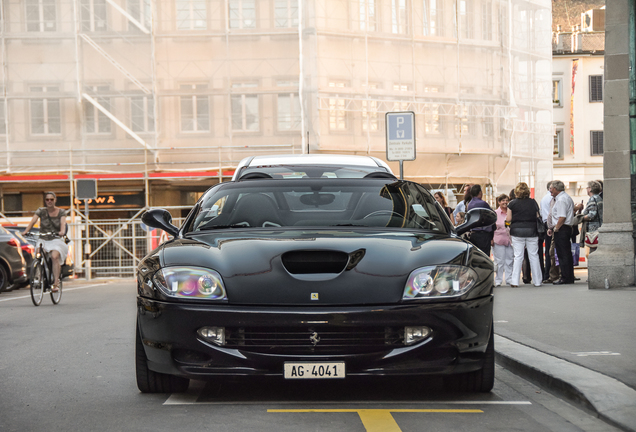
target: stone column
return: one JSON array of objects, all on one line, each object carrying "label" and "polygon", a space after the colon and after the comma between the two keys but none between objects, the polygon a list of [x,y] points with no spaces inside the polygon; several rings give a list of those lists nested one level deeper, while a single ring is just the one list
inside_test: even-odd
[{"label": "stone column", "polygon": [[629,36],[628,25],[629,13],[628,2],[634,0],[614,0],[606,3],[604,97],[604,222],[599,231],[599,245],[596,252],[590,254],[588,262],[588,280],[590,289],[617,288],[634,285],[635,264],[633,230],[631,206],[629,106]]}]

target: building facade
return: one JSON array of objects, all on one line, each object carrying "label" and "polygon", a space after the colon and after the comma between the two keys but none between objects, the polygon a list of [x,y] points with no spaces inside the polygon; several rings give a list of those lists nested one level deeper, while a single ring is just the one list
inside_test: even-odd
[{"label": "building facade", "polygon": [[[573,32],[558,32],[554,35],[553,46],[552,80],[553,84],[553,119],[555,128],[554,141],[554,178],[563,181],[569,194],[576,203],[587,202],[588,196],[586,190],[588,181],[603,179],[603,140],[604,136],[603,117],[604,41],[604,31],[581,31],[580,26]],[[602,12],[604,17],[604,10],[598,9],[595,18]]]},{"label": "building facade", "polygon": [[552,176],[551,0],[6,0],[2,1],[0,135],[0,212],[11,215],[28,215],[40,205],[42,190],[54,189],[79,218],[84,205],[75,198],[75,179],[96,178],[101,202],[91,201],[90,210],[95,219],[132,218],[146,206],[173,206],[176,217],[209,186],[228,179],[242,157],[258,154],[309,153],[367,154],[385,159],[385,113],[395,111],[415,112],[417,160],[404,163],[404,177],[451,193],[471,181],[486,186],[487,198],[510,190],[520,179],[541,190]]}]

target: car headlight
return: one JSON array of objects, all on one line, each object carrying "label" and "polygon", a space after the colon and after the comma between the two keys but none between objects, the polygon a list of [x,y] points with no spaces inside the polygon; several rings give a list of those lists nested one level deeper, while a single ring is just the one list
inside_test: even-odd
[{"label": "car headlight", "polygon": [[442,265],[440,266],[434,266],[424,267],[414,270],[410,275],[406,284],[403,295],[403,300],[410,300],[439,297],[453,297],[460,296],[466,293],[476,284],[478,277],[476,272],[472,269],[468,267],[456,265]]},{"label": "car headlight", "polygon": [[210,300],[227,300],[227,295],[221,277],[216,271],[208,269],[195,267],[175,267],[164,268],[155,273],[153,280],[156,286],[167,296],[177,298]]}]

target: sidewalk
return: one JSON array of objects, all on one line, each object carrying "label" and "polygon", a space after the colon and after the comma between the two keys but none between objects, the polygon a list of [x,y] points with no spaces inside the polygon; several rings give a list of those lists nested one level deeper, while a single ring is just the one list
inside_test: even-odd
[{"label": "sidewalk", "polygon": [[627,431],[636,431],[636,286],[619,290],[589,290],[587,286],[587,270],[577,270],[576,275],[582,280],[570,285],[535,287],[523,284],[519,288],[499,287],[495,289],[495,341],[497,362],[504,367],[595,412],[604,420]]}]

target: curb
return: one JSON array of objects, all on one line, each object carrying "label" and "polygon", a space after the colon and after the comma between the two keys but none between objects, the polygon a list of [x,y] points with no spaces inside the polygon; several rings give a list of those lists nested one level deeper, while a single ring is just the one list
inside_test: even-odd
[{"label": "curb", "polygon": [[636,390],[613,378],[523,345],[501,336],[495,334],[496,360],[498,364],[538,385],[548,389],[569,400],[597,414],[599,418],[612,425],[629,432],[636,432]]}]

